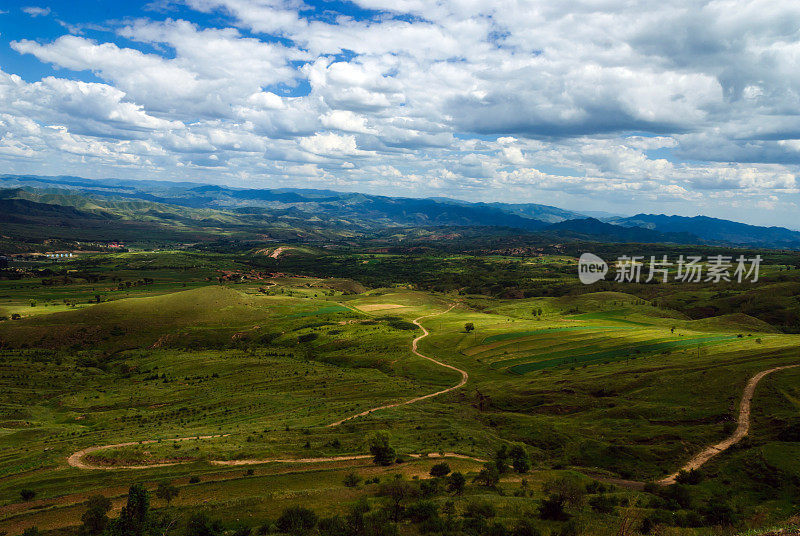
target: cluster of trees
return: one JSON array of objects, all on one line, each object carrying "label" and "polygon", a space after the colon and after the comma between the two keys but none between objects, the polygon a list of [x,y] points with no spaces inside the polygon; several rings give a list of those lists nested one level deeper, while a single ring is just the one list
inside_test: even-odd
[{"label": "cluster of trees", "polygon": [[500,480],[501,476],[507,473],[512,469],[520,474],[527,473],[531,467],[530,457],[523,445],[515,444],[510,447],[504,444],[496,452],[493,460],[484,464],[484,466],[474,478],[473,481],[490,488],[496,487]]},{"label": "cluster of trees", "polygon": [[[464,492],[467,480],[462,473],[452,471],[447,462],[441,461],[430,468],[431,479],[404,480],[398,473],[381,482],[377,477],[366,484],[378,484],[356,502],[331,517],[321,517],[313,510],[303,506],[288,507],[274,520],[256,527],[226,524],[202,511],[180,519],[171,508],[151,509],[150,494],[144,486],[137,484],[130,487],[126,503],[116,518],[108,518],[112,502],[101,494],[88,498],[85,511],[81,517],[80,536],[259,536],[276,533],[298,536],[397,536],[401,534],[444,534],[468,536],[540,536],[530,513],[512,522],[499,523],[493,503],[483,500],[456,501]],[[642,534],[650,534],[658,525],[703,526],[731,526],[739,518],[728,498],[717,495],[700,503],[690,487],[703,479],[701,473],[681,473],[682,484],[666,487],[653,484],[646,487],[651,499],[636,505],[649,510],[648,516],[631,521],[630,529]],[[595,481],[585,483],[574,474],[547,480],[542,487],[545,494],[533,516],[543,520],[564,522],[558,534],[570,536],[581,532],[575,512],[587,506],[597,513],[624,516],[616,509],[633,505],[628,496],[616,492],[614,487]],[[525,467],[516,462],[524,455],[513,446],[500,448],[475,479],[481,485],[497,485],[497,479],[486,480],[486,474],[496,475]],[[161,482],[153,494],[168,507],[180,491],[168,482]],[[363,479],[352,471],[344,479],[344,486],[357,487]],[[26,501],[35,498],[33,490],[21,490],[20,494]],[[523,496],[529,494],[524,478],[519,489]],[[38,531],[31,528],[24,536],[38,536]]]},{"label": "cluster of trees", "polygon": [[400,528],[413,525],[419,534],[445,534],[479,536],[539,536],[536,529],[527,519],[519,519],[510,528],[495,521],[496,509],[486,501],[470,501],[459,508],[452,499],[434,500],[444,493],[460,494],[465,484],[465,477],[460,473],[451,471],[447,463],[438,463],[431,470],[432,479],[407,481],[397,475],[379,486],[372,501],[363,498],[346,509],[343,514],[320,519],[313,510],[298,506],[285,509],[275,523],[274,528],[282,533],[297,535],[317,534],[324,536],[393,536],[410,531]]},{"label": "cluster of trees", "polygon": [[[323,518],[307,507],[293,506],[284,509],[275,521],[254,527],[239,524],[232,526],[201,512],[182,518],[170,509],[155,510],[151,508],[150,492],[143,486],[137,483],[130,487],[126,503],[116,518],[109,518],[112,504],[109,499],[101,495],[94,495],[88,499],[79,530],[80,536],[250,536],[278,533],[296,536],[314,535],[325,536],[398,536],[401,525],[414,525],[419,533],[461,534],[471,536],[538,536],[538,531],[526,519],[519,519],[509,528],[495,521],[496,509],[487,501],[471,501],[458,508],[453,500],[438,501],[434,500],[443,493],[461,493],[465,480],[461,473],[451,471],[447,463],[438,463],[431,469],[432,479],[408,481],[397,475],[380,485],[371,498],[363,497],[340,514]],[[155,496],[169,505],[178,493],[178,489],[168,483],[161,483],[155,491]],[[36,528],[27,531],[26,536],[38,536]]]}]

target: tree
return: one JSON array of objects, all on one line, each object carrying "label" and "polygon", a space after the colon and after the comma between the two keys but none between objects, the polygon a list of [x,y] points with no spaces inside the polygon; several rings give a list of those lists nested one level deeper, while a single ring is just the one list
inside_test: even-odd
[{"label": "tree", "polygon": [[726,497],[716,493],[709,501],[707,505],[702,509],[702,513],[707,523],[711,525],[729,526],[735,524],[737,517],[736,512]]},{"label": "tree", "polygon": [[496,511],[492,504],[486,501],[478,501],[470,501],[466,506],[463,513],[464,521],[464,532],[468,534],[487,535],[493,533],[488,525],[487,520],[496,516]]},{"label": "tree", "polygon": [[21,499],[26,502],[34,499],[37,493],[33,490],[28,488],[24,488],[19,491],[19,492]]},{"label": "tree", "polygon": [[509,456],[512,461],[512,466],[517,473],[525,473],[529,471],[531,467],[530,458],[523,446],[519,445],[513,445],[509,451]]},{"label": "tree", "polygon": [[147,490],[140,484],[135,484],[130,487],[126,504],[122,509],[118,518],[112,521],[109,525],[109,536],[141,536],[145,533],[149,519],[149,496]]},{"label": "tree", "polygon": [[546,494],[556,496],[565,504],[572,506],[581,506],[585,495],[585,487],[581,485],[580,481],[576,478],[572,477],[564,477],[562,478],[554,478],[544,483],[543,490]]},{"label": "tree", "polygon": [[446,462],[441,462],[433,465],[430,471],[430,475],[434,477],[444,477],[449,474],[451,470],[449,466]]},{"label": "tree", "polygon": [[174,498],[179,494],[179,489],[168,482],[163,481],[159,483],[155,493],[158,498],[163,500],[169,505]]},{"label": "tree", "polygon": [[389,505],[392,516],[394,522],[398,522],[401,519],[403,511],[403,503],[407,500],[416,496],[416,489],[407,482],[400,479],[395,479],[385,484],[382,484],[378,494],[389,499]]},{"label": "tree", "polygon": [[318,520],[316,514],[310,509],[298,506],[295,506],[284,509],[276,524],[278,528],[281,532],[288,533],[295,535],[302,535],[310,533],[316,527]]},{"label": "tree", "polygon": [[224,528],[220,520],[212,519],[204,512],[200,512],[193,515],[189,518],[186,525],[185,534],[187,536],[220,536],[224,533]]},{"label": "tree", "polygon": [[463,474],[459,472],[453,472],[448,478],[447,485],[447,489],[452,492],[458,495],[462,494],[465,488],[466,480]]},{"label": "tree", "polygon": [[539,508],[539,515],[541,519],[558,521],[566,519],[568,517],[564,510],[565,502],[563,498],[555,494],[549,494],[542,502]]},{"label": "tree", "polygon": [[487,487],[494,487],[499,483],[500,475],[496,463],[487,462],[478,474],[474,477],[473,481],[478,483]]},{"label": "tree", "polygon": [[387,466],[392,464],[396,458],[396,453],[389,443],[390,438],[388,433],[384,431],[377,431],[372,434],[369,439],[370,449],[375,464],[378,465]]},{"label": "tree", "polygon": [[419,500],[409,505],[406,511],[406,517],[416,523],[421,523],[429,520],[438,517],[438,507],[435,502],[428,500]]},{"label": "tree", "polygon": [[507,445],[503,445],[496,451],[495,458],[495,463],[497,470],[500,474],[504,474],[508,469],[508,463],[509,453]]},{"label": "tree", "polygon": [[345,477],[343,482],[346,487],[357,487],[361,480],[361,478],[358,474],[351,470]]},{"label": "tree", "polygon": [[474,324],[471,322],[469,322],[465,324],[465,331],[468,333],[474,330],[475,328]]},{"label": "tree", "polygon": [[92,536],[102,534],[109,522],[109,519],[107,515],[111,508],[111,502],[107,497],[98,494],[90,496],[87,502],[87,509],[81,517],[82,524],[81,529],[81,533]]}]

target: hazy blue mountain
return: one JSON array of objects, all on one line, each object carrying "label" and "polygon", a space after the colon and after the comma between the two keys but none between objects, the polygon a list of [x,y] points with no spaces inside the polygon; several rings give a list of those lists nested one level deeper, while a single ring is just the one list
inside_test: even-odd
[{"label": "hazy blue mountain", "polygon": [[651,243],[677,243],[681,244],[702,243],[700,238],[688,232],[665,232],[639,227],[628,227],[606,223],[594,218],[584,218],[563,221],[551,225],[545,228],[544,232],[554,232],[563,236],[603,242],[628,242]]},{"label": "hazy blue mountain", "polygon": [[714,242],[748,246],[800,249],[800,232],[794,231],[781,227],[763,227],[703,216],[690,217],[644,214],[639,214],[626,218],[615,218],[609,222],[628,227],[637,227],[649,229],[661,232],[684,232],[694,234],[705,242]]},{"label": "hazy blue mountain", "polygon": [[473,203],[461,200],[437,197],[439,198],[430,198],[435,201],[443,203],[456,204],[463,206],[482,206],[495,208],[507,213],[512,214],[526,218],[533,219],[549,223],[554,223],[571,219],[584,218],[586,214],[571,211],[548,205],[530,203],[520,204],[502,203],[498,202],[486,203]]},{"label": "hazy blue mountain", "polygon": [[[327,190],[287,188],[257,189],[185,182],[110,179],[92,180],[69,176],[43,177],[28,175],[0,175],[0,188],[28,192],[17,196],[41,203],[69,205],[84,211],[94,202],[99,206],[113,204],[112,213],[128,218],[144,218],[150,221],[185,220],[190,226],[200,221],[223,221],[231,225],[274,225],[279,222],[293,228],[320,228],[373,232],[384,228],[437,226],[486,227],[504,227],[537,232],[544,231],[551,236],[617,242],[664,242],[800,249],[800,232],[778,227],[762,227],[702,216],[691,218],[676,216],[639,214],[631,217],[611,216],[598,219],[579,213],[544,204],[476,203],[446,198],[425,199],[383,196]],[[157,203],[159,207],[137,207],[136,202]],[[196,212],[176,211],[179,206]],[[84,199],[72,199],[77,194]]]}]

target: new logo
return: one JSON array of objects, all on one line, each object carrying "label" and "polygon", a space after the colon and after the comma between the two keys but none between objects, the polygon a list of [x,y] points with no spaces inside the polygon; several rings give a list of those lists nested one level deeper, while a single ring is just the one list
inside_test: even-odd
[{"label": "new logo", "polygon": [[608,271],[608,265],[602,258],[590,253],[584,253],[580,256],[578,266],[579,278],[581,282],[588,285],[596,282],[604,278]]}]

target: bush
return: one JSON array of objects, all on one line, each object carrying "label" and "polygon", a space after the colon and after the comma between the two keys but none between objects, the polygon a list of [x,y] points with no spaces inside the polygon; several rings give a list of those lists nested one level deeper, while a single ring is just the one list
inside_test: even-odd
[{"label": "bush", "polygon": [[275,524],[281,532],[297,535],[302,535],[310,533],[317,526],[317,515],[310,509],[298,506],[285,508]]},{"label": "bush", "polygon": [[478,474],[474,477],[473,481],[488,487],[494,487],[499,483],[500,477],[500,473],[495,462],[487,462]]},{"label": "bush", "polygon": [[614,507],[618,504],[618,500],[614,496],[602,494],[593,497],[588,501],[593,510],[600,513],[611,513],[614,511]]},{"label": "bush", "polygon": [[475,500],[468,503],[462,515],[467,518],[471,518],[488,519],[496,516],[496,511],[493,505],[487,501]]},{"label": "bush", "polygon": [[701,472],[695,469],[690,469],[689,471],[681,470],[676,477],[676,482],[682,484],[687,484],[694,485],[699,484],[702,480],[703,476]]},{"label": "bush", "polygon": [[565,511],[565,502],[563,498],[555,494],[551,494],[541,502],[539,509],[539,517],[544,520],[549,520],[560,521],[569,518]]},{"label": "bush", "polygon": [[207,514],[201,512],[191,516],[187,522],[184,534],[187,536],[222,536],[224,529],[220,520],[209,518]]},{"label": "bush", "polygon": [[460,495],[463,491],[465,487],[466,480],[462,473],[458,472],[454,472],[448,477],[447,488],[448,490],[456,494]]},{"label": "bush", "polygon": [[710,525],[718,525],[727,526],[735,524],[737,519],[736,512],[726,497],[719,495],[715,495],[702,510],[702,513],[706,523]]},{"label": "bush", "polygon": [[337,516],[321,519],[318,524],[318,531],[323,536],[346,536],[350,534],[348,525],[344,520]]},{"label": "bush", "polygon": [[318,338],[319,335],[316,333],[309,333],[298,336],[298,342],[301,343],[305,343],[313,341]]},{"label": "bush", "polygon": [[578,506],[582,504],[585,494],[585,490],[578,479],[573,477],[564,477],[562,478],[555,478],[545,482],[543,489],[548,495],[557,497],[563,504],[567,504],[571,506]]},{"label": "bush", "polygon": [[191,476],[189,479],[189,483],[191,484],[195,484],[200,482],[200,478],[197,476]]},{"label": "bush", "polygon": [[375,465],[390,466],[396,458],[395,450],[390,446],[388,433],[384,431],[373,432],[369,439],[370,449]]},{"label": "bush", "polygon": [[[602,493],[606,491],[606,486],[602,483],[596,480],[594,480],[585,485],[585,490],[587,494],[593,494]],[[653,484],[656,488],[657,490],[657,485]],[[646,488],[648,484],[645,484],[645,488]]]},{"label": "bush", "polygon": [[165,501],[169,505],[174,498],[179,494],[179,489],[168,482],[163,482],[159,482],[159,483],[155,493],[156,497]]},{"label": "bush", "polygon": [[447,475],[451,472],[450,466],[444,462],[433,465],[430,471],[430,475],[434,477],[443,477]]},{"label": "bush", "polygon": [[504,444],[496,451],[495,456],[495,465],[497,470],[500,474],[504,474],[508,469],[508,464],[509,454],[508,447]]},{"label": "bush", "polygon": [[22,500],[26,502],[34,499],[37,493],[33,490],[28,488],[24,488],[19,491],[19,494]]},{"label": "bush", "polygon": [[360,482],[361,482],[361,478],[358,474],[351,470],[345,477],[343,482],[346,487],[350,487],[352,488],[357,487]]},{"label": "bush", "polygon": [[424,481],[420,482],[420,492],[423,497],[431,497],[435,496],[440,492],[441,488],[440,482],[437,478]]},{"label": "bush", "polygon": [[522,518],[517,520],[511,532],[511,536],[541,536],[541,532],[526,518]]},{"label": "bush", "polygon": [[429,500],[420,500],[409,505],[406,510],[406,517],[416,523],[420,523],[438,517],[438,506],[433,502]]},{"label": "bush", "polygon": [[690,488],[684,485],[676,484],[665,489],[662,493],[663,498],[667,500],[670,504],[670,509],[674,510],[683,509],[692,509],[693,499],[694,499]]},{"label": "bush", "polygon": [[81,517],[82,524],[81,529],[81,533],[89,535],[97,535],[102,534],[108,524],[109,520],[107,514],[111,508],[111,502],[107,497],[98,494],[89,497],[87,501],[87,510]]},{"label": "bush", "polygon": [[517,473],[525,473],[529,471],[531,467],[530,457],[525,449],[522,445],[513,445],[509,450],[508,454],[512,461],[512,466]]},{"label": "bush", "polygon": [[388,323],[389,326],[395,329],[402,330],[406,330],[413,331],[419,328],[413,323],[401,320],[390,320]]}]

